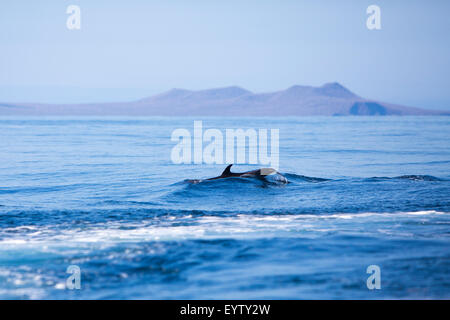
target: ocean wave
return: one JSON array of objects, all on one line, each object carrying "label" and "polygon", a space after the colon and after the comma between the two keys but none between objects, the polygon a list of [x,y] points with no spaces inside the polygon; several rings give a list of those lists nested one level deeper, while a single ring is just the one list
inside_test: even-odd
[{"label": "ocean wave", "polygon": [[[4,228],[1,233],[0,242],[2,246],[13,245],[39,245],[51,243],[57,246],[76,246],[81,243],[106,245],[123,242],[158,241],[173,241],[203,239],[220,239],[224,238],[243,239],[279,237],[318,237],[325,233],[358,233],[367,236],[374,236],[389,233],[393,235],[404,235],[403,231],[397,229],[397,225],[401,220],[412,221],[428,216],[441,216],[446,218],[444,222],[449,223],[449,212],[430,211],[419,211],[388,213],[381,213],[369,212],[352,214],[346,213],[326,214],[318,215],[310,214],[278,215],[253,215],[239,214],[232,216],[205,215],[196,217],[189,215],[183,217],[171,216],[155,218],[137,222],[108,222],[85,226],[62,229],[57,225],[49,225],[38,227],[32,225]],[[396,220],[397,224],[385,225],[385,229],[364,228],[364,226],[368,219],[377,222]],[[433,235],[450,237],[448,233]],[[345,223],[351,219],[351,224]]]},{"label": "ocean wave", "polygon": [[401,180],[422,181],[447,181],[447,180],[433,176],[427,175],[400,175],[402,176],[390,177],[373,177],[365,179],[367,181],[374,181],[393,180]]},{"label": "ocean wave", "polygon": [[418,181],[444,181],[446,180],[442,179],[432,176],[428,175],[401,175],[403,176],[394,177],[394,179],[402,179]]},{"label": "ocean wave", "polygon": [[[174,186],[186,183],[195,185],[200,183],[215,186],[215,185],[242,184],[259,184],[265,180],[263,179],[233,177],[231,178],[214,180],[192,179],[186,179],[181,182],[173,184]],[[345,178],[341,178],[338,180],[342,182],[349,181],[356,181],[360,180],[367,181],[399,180],[424,181],[448,181],[445,179],[429,175],[420,175],[412,174],[410,175],[405,175],[390,177],[379,177],[361,178],[355,177]],[[288,183],[297,182],[301,182],[318,183],[336,180],[331,178],[315,177],[291,173],[281,173],[282,176],[286,177]],[[276,181],[272,184],[276,185],[283,181]],[[265,179],[267,180],[264,182],[273,182],[273,181]]]},{"label": "ocean wave", "polygon": [[331,181],[332,179],[323,178],[306,176],[304,175],[300,175],[292,173],[285,173],[287,174],[283,174],[288,178],[289,181],[306,182],[318,183],[321,182]]}]

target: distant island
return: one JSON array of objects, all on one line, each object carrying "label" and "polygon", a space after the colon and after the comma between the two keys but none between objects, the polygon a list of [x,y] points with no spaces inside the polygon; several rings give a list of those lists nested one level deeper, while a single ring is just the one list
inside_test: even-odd
[{"label": "distant island", "polygon": [[338,83],[334,82],[319,87],[295,85],[285,90],[265,93],[254,93],[240,87],[235,86],[195,91],[180,89],[173,89],[163,93],[135,101],[116,103],[74,104],[8,103],[0,103],[0,115],[47,116],[186,116],[383,116],[394,115],[398,116],[409,115],[450,115],[450,111],[427,110],[381,102],[360,97]]}]

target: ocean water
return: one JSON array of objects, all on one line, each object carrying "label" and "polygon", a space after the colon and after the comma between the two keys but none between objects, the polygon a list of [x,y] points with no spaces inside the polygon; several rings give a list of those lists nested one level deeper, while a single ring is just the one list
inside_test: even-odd
[{"label": "ocean water", "polygon": [[[193,129],[194,118],[1,118],[0,126],[0,299],[361,299],[450,298],[450,117],[319,117],[266,119],[202,118],[204,128],[276,128],[280,130],[279,171],[289,180],[288,184],[266,183],[258,179],[240,178],[204,182],[196,184],[187,183],[185,179],[201,179],[219,175],[226,165],[173,164],[170,156],[174,143],[169,138],[175,128]],[[71,265],[80,266],[81,290],[66,289],[67,269]],[[368,290],[367,283],[369,265],[378,265],[381,271],[381,289]],[[235,165],[234,171],[257,169],[259,165]]]}]

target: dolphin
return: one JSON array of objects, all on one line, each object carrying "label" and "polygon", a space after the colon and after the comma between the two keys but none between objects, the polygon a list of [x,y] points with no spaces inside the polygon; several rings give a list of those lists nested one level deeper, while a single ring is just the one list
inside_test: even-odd
[{"label": "dolphin", "polygon": [[281,181],[285,183],[287,183],[287,179],[279,173],[279,172],[272,168],[264,168],[243,172],[239,173],[235,172],[231,172],[231,168],[233,164],[229,164],[225,169],[220,176],[215,177],[206,179],[204,180],[212,180],[228,178],[235,177],[248,177],[265,178],[265,177],[273,174],[277,174],[281,177],[282,177]]}]

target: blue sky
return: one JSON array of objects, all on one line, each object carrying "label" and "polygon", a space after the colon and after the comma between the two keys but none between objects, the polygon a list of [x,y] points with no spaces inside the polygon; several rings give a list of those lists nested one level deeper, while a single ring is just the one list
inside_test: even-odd
[{"label": "blue sky", "polygon": [[[133,0],[122,1],[62,0],[47,1],[1,0],[0,8],[0,101],[78,102],[132,100],[174,88],[200,89],[232,85],[238,85],[256,92],[280,90],[295,84],[320,85],[327,82],[338,81],[359,95],[383,101],[428,108],[450,109],[449,77],[450,73],[450,1],[389,0],[319,1],[236,1],[232,0],[222,1],[155,1]],[[66,7],[72,3],[81,7],[81,30],[67,30],[66,25]],[[366,25],[366,9],[371,3],[381,7],[381,30],[367,30]]]}]

